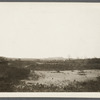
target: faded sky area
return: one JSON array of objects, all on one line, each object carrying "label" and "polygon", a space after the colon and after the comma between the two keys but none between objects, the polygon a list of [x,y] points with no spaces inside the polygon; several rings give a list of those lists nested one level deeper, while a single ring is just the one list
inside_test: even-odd
[{"label": "faded sky area", "polygon": [[80,57],[78,58],[93,57],[100,57],[100,4],[92,3],[63,3],[0,3],[0,56],[13,57],[37,58],[56,57],[64,57],[66,58],[70,56],[70,57],[75,58]]}]

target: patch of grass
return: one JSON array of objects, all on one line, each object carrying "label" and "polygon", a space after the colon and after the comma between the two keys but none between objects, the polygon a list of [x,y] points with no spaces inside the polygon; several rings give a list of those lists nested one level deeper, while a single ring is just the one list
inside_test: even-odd
[{"label": "patch of grass", "polygon": [[80,82],[72,83],[65,87],[65,91],[72,92],[100,92],[100,77],[97,77],[97,80],[89,80],[85,82]]},{"label": "patch of grass", "polygon": [[16,88],[16,92],[100,92],[100,77],[98,77],[97,80],[91,80],[84,82],[76,82],[76,81],[69,84],[65,86],[56,86],[52,84],[49,86],[42,84],[37,84],[39,83],[35,84],[31,84],[29,85],[25,84],[21,85],[20,86]]},{"label": "patch of grass", "polygon": [[34,72],[30,72],[28,79],[30,80],[34,80],[34,81],[38,80],[40,76],[33,71]]}]

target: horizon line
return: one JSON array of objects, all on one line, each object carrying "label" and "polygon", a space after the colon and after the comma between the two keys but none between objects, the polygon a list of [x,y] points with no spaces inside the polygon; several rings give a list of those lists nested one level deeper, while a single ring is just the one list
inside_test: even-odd
[{"label": "horizon line", "polygon": [[58,59],[56,58],[61,59],[89,59],[96,58],[100,58],[100,57],[94,57],[96,56],[92,57],[63,57],[59,56],[49,57],[10,57],[4,56],[0,56],[0,58],[4,58],[13,59]]}]

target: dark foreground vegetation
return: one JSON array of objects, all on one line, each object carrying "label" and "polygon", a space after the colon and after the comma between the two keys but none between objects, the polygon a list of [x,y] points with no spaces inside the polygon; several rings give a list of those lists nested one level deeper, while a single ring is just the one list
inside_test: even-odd
[{"label": "dark foreground vegetation", "polygon": [[8,61],[7,61],[3,59],[1,59],[0,64],[0,92],[13,92],[14,90],[14,86],[18,84],[21,79],[26,79],[28,77],[29,71],[28,69],[23,68],[13,67],[9,65],[8,66]]},{"label": "dark foreground vegetation", "polygon": [[47,86],[40,84],[39,84],[28,86],[24,84],[24,87],[23,85],[20,87],[15,87],[20,84],[20,80],[27,79],[30,73],[30,70],[40,70],[49,71],[53,70],[60,72],[58,71],[65,70],[81,70],[96,69],[100,69],[100,58],[84,59],[75,59],[57,60],[42,60],[38,59],[30,60],[16,59],[12,59],[1,57],[0,58],[0,92],[12,92],[16,91],[18,92],[22,91],[27,92],[35,91],[40,92],[61,92],[59,91],[68,92],[80,92],[78,91],[87,92],[100,92],[100,80],[99,76],[97,80],[95,80],[84,82],[77,82],[71,83],[67,86],[62,88],[63,87],[58,87],[53,85],[53,83],[51,86]]}]

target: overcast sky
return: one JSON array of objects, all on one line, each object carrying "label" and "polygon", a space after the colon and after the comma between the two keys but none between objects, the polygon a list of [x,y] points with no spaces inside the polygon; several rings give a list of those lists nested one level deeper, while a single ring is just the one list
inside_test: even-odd
[{"label": "overcast sky", "polygon": [[64,58],[70,57],[75,58],[80,57],[78,58],[91,57],[100,57],[100,4],[96,4],[90,3],[92,4],[86,3],[88,4],[82,3],[84,4],[77,3],[79,4],[73,3],[64,3],[66,4],[60,3],[1,3],[0,6],[0,56],[13,57],[37,58],[56,57],[66,57]]}]

